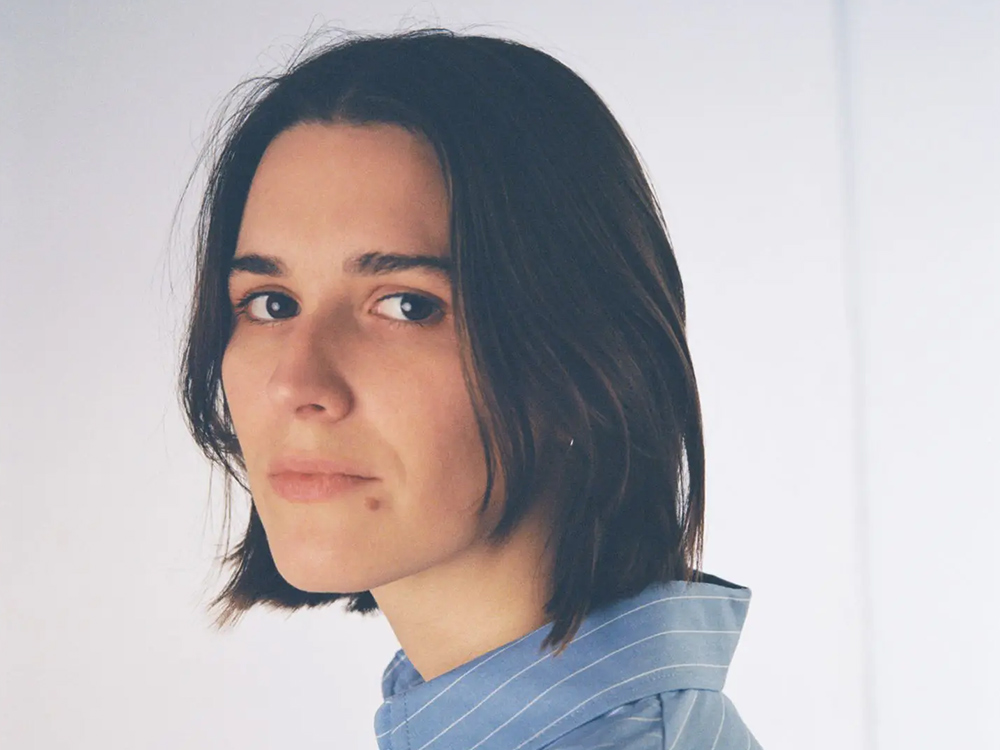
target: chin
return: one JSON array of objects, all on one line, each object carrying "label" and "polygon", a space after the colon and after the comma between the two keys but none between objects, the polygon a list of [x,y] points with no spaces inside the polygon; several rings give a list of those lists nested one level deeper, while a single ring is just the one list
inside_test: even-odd
[{"label": "chin", "polygon": [[288,584],[304,592],[321,594],[326,593],[355,593],[369,590],[369,582],[361,576],[353,575],[348,571],[331,572],[329,563],[321,564],[300,555],[281,555],[272,550],[272,556],[279,574]]}]

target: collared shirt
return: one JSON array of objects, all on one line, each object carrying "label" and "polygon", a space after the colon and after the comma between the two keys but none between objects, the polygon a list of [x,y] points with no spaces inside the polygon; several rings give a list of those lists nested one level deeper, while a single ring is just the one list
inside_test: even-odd
[{"label": "collared shirt", "polygon": [[750,589],[704,573],[702,582],[654,583],[635,596],[588,613],[574,639],[558,657],[539,648],[552,623],[426,682],[400,649],[384,671],[382,687],[384,702],[375,715],[375,733],[380,750],[635,750],[760,750],[760,746],[722,689],[752,599]]}]

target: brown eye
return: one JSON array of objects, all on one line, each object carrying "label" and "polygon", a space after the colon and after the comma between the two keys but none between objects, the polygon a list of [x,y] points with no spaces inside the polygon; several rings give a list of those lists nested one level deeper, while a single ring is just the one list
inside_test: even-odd
[{"label": "brown eye", "polygon": [[[393,304],[387,306],[391,309],[398,308],[403,319],[394,319],[391,325],[408,324],[426,326],[436,321],[430,319],[437,313],[443,311],[442,305],[430,298],[412,293],[400,292],[380,298],[378,305],[388,300],[393,300]],[[394,300],[400,300],[397,304]]]},{"label": "brown eye", "polygon": [[[290,301],[289,296],[276,292],[268,291],[250,293],[242,299],[235,307],[235,314],[244,317],[255,323],[260,323],[264,324],[276,322],[276,320],[268,320],[265,316],[275,316],[282,317],[282,309],[285,305],[285,301]],[[255,304],[259,300],[264,300],[263,304]],[[284,316],[290,316],[287,312]]]}]

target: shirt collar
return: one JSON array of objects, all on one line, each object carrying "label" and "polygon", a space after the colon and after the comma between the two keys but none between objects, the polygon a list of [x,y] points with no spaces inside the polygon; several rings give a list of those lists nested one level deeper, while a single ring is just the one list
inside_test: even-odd
[{"label": "shirt collar", "polygon": [[651,584],[639,594],[591,612],[565,651],[557,657],[539,649],[551,623],[425,683],[401,649],[384,670],[382,689],[384,701],[375,716],[375,733],[380,750],[535,750],[615,707],[666,691],[693,689],[721,690],[746,617],[751,595],[750,589],[704,573],[701,582],[670,581]]}]

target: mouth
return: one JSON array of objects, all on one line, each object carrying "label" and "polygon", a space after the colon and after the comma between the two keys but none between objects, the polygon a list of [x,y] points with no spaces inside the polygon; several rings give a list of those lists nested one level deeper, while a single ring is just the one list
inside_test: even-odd
[{"label": "mouth", "polygon": [[371,478],[339,473],[311,473],[288,471],[269,475],[269,480],[273,489],[280,495],[291,502],[316,502],[331,501],[345,496],[377,480]]},{"label": "mouth", "polygon": [[298,456],[287,455],[271,462],[268,473],[272,475],[288,473],[332,475],[344,475],[365,478],[372,478],[367,472],[367,468],[349,459],[330,460],[318,457]]}]

